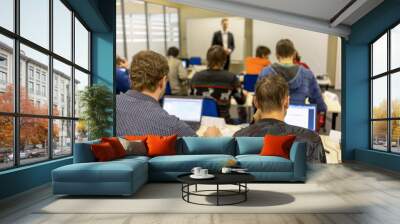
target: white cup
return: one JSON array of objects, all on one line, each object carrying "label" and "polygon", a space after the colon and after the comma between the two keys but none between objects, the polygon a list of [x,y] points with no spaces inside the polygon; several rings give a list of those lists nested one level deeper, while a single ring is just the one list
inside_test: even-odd
[{"label": "white cup", "polygon": [[201,169],[200,172],[200,176],[207,176],[208,174],[208,169]]},{"label": "white cup", "polygon": [[202,169],[202,167],[194,167],[195,168],[192,168],[191,172],[195,175],[197,175],[198,176],[202,174],[200,173]]},{"label": "white cup", "polygon": [[222,168],[221,172],[224,173],[229,173],[233,170],[231,168],[227,167],[222,167]]}]

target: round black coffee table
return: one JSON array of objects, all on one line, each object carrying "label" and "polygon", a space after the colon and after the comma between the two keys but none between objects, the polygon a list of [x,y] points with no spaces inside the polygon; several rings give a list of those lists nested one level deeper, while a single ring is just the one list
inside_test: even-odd
[{"label": "round black coffee table", "polygon": [[[176,179],[182,183],[182,199],[189,203],[201,205],[215,205],[219,206],[228,205],[232,205],[244,202],[247,200],[247,193],[249,190],[246,184],[255,180],[255,178],[253,175],[246,173],[233,173],[225,174],[219,173],[213,174],[215,177],[211,179],[194,179],[190,177],[191,173],[188,174],[183,174],[178,176]],[[216,197],[216,204],[207,204],[197,203],[190,200],[190,196]],[[241,196],[239,200],[229,203],[221,203],[221,197],[231,197],[234,196]],[[197,185],[215,185],[217,189],[213,190],[198,190]],[[220,189],[220,185],[234,185],[238,186],[238,190],[228,190]],[[195,190],[190,192],[190,186],[195,186]],[[210,192],[214,192],[216,194],[205,194]]]}]

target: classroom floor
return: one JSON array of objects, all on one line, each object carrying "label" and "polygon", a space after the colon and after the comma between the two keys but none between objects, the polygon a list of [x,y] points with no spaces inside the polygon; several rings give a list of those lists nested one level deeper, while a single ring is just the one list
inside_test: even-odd
[{"label": "classroom floor", "polygon": [[[231,224],[288,223],[304,223],[308,224],[319,223],[363,223],[395,224],[400,223],[400,173],[394,173],[357,163],[349,163],[338,165],[312,165],[307,183],[314,183],[323,187],[346,201],[350,202],[354,200],[366,204],[361,211],[357,213],[335,214],[233,214],[113,214],[46,214],[34,213],[39,209],[37,205],[47,201],[52,202],[55,196],[52,195],[50,185],[44,186],[0,202],[0,222],[9,224],[18,223],[40,224],[66,223],[87,224],[91,223],[124,224],[134,223],[147,224],[176,224],[181,223],[218,224],[227,223]],[[316,200],[315,203],[324,203]]]}]

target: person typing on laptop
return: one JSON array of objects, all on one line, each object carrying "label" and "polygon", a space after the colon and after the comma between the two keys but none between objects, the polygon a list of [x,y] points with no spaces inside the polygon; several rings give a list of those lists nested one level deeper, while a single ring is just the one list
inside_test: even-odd
[{"label": "person typing on laptop", "polygon": [[254,124],[240,130],[234,134],[234,137],[248,136],[251,137],[263,137],[268,134],[271,135],[296,135],[296,141],[302,141],[307,143],[307,157],[308,161],[321,162],[326,163],[325,151],[320,136],[315,132],[305,128],[287,124],[284,120],[289,106],[289,86],[285,79],[278,75],[272,74],[264,77],[257,82],[255,92],[254,103],[257,109],[254,119],[255,120]]},{"label": "person typing on laptop", "polygon": [[[167,80],[167,75],[169,70],[168,63],[165,57],[153,51],[141,51],[134,56],[131,63],[130,72],[130,77],[132,85],[131,90],[117,96],[116,100],[117,136],[132,135],[146,135],[151,134],[165,136],[171,135],[186,136],[196,136],[196,132],[187,124],[173,115],[171,115],[160,106],[159,101],[162,97],[165,91]],[[219,133],[214,126],[206,135],[216,135]]]}]

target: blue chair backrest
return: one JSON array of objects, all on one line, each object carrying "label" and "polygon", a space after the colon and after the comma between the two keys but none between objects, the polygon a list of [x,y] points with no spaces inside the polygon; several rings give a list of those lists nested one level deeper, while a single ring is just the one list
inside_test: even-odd
[{"label": "blue chair backrest", "polygon": [[219,117],[218,107],[217,103],[214,99],[210,98],[205,98],[203,99],[202,116],[204,116]]},{"label": "blue chair backrest", "polygon": [[165,95],[172,95],[170,83],[168,81],[167,83],[165,93]]},{"label": "blue chair backrest", "polygon": [[192,65],[201,65],[201,57],[191,57],[189,60],[189,64]]},{"label": "blue chair backrest", "polygon": [[244,88],[246,91],[253,92],[255,91],[255,85],[257,81],[258,77],[258,75],[253,75],[247,74],[245,75],[244,76]]}]

